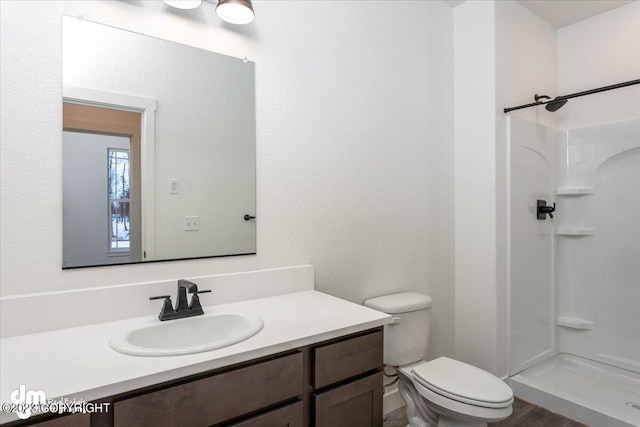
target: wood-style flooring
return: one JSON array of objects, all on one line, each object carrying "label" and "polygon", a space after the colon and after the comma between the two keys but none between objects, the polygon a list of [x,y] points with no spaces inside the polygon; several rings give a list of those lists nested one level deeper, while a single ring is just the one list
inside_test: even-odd
[{"label": "wood-style flooring", "polygon": [[[586,425],[551,412],[543,408],[521,400],[516,398],[513,405],[513,412],[510,417],[500,422],[488,424],[491,427],[588,427]],[[384,427],[406,427],[407,423],[404,406],[384,416]]]}]

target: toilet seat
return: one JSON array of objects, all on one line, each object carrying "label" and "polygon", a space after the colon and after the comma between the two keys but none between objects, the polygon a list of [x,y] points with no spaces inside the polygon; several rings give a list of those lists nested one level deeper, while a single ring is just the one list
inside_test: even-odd
[{"label": "toilet seat", "polygon": [[456,360],[443,357],[428,362],[424,362],[411,366],[411,374],[414,381],[425,388],[436,394],[461,403],[489,409],[499,409],[510,407],[513,402],[513,391],[499,379],[486,371]]},{"label": "toilet seat", "polygon": [[464,403],[458,401],[434,392],[415,380],[409,379],[416,391],[422,398],[428,407],[435,411],[439,415],[439,419],[446,417],[450,420],[457,420],[463,422],[471,423],[475,426],[493,422],[500,421],[511,415],[512,411],[512,404],[501,408],[490,408]]}]

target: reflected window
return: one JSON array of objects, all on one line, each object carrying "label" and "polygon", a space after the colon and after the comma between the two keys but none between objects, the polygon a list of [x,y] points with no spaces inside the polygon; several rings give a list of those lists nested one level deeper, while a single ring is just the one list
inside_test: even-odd
[{"label": "reflected window", "polygon": [[109,251],[114,252],[128,252],[130,247],[130,159],[129,150],[112,148],[108,148],[108,181],[109,231]]}]

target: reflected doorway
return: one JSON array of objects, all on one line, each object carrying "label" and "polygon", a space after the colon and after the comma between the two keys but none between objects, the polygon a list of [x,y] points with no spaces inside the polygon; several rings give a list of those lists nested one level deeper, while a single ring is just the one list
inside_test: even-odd
[{"label": "reflected doorway", "polygon": [[63,267],[73,267],[79,265],[105,265],[136,262],[144,259],[141,234],[141,132],[142,114],[140,113],[64,102],[63,107],[63,243]]}]

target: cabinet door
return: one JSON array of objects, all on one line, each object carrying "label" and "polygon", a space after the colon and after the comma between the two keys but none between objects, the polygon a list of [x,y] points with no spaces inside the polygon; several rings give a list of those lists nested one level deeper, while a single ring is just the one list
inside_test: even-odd
[{"label": "cabinet door", "polygon": [[88,414],[77,413],[71,415],[58,417],[47,421],[37,422],[34,424],[30,424],[31,426],[36,427],[90,427],[90,415]]},{"label": "cabinet door", "polygon": [[303,427],[303,404],[300,400],[299,402],[257,416],[245,421],[232,425],[231,427]]},{"label": "cabinet door", "polygon": [[183,384],[152,392],[114,403],[114,427],[142,427],[175,426],[204,427],[216,424],[287,401],[302,395],[303,389],[303,374],[302,353],[297,353],[233,370]]},{"label": "cabinet door", "polygon": [[349,378],[359,376],[369,371],[383,369],[383,331],[375,331],[368,334],[345,340],[317,347],[314,351],[315,366],[314,373],[314,385],[317,390]]},{"label": "cabinet door", "polygon": [[327,391],[314,395],[316,427],[382,427],[383,415],[382,411],[383,383],[382,373],[380,372],[361,379]]}]

